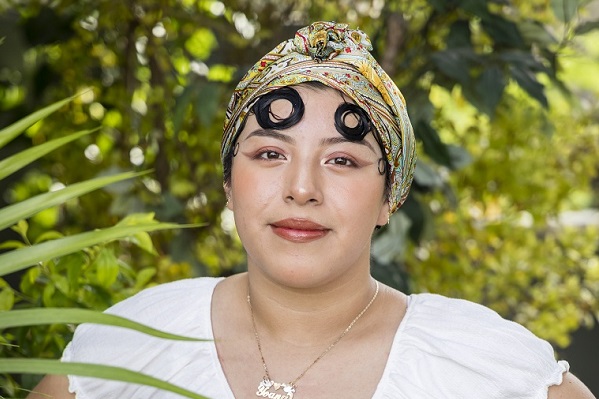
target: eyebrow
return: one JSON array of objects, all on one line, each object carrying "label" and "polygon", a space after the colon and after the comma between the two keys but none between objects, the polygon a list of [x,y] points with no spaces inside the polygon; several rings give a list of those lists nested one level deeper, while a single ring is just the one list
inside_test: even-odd
[{"label": "eyebrow", "polygon": [[342,143],[353,143],[363,145],[367,147],[376,154],[376,152],[370,143],[364,139],[356,141],[352,140],[350,140],[342,136],[338,136],[340,137],[334,137],[322,139],[321,142],[322,145],[330,145]]},{"label": "eyebrow", "polygon": [[271,129],[257,129],[252,131],[244,141],[250,138],[255,136],[262,137],[270,137],[291,144],[295,143],[295,139],[293,137],[283,134]]},{"label": "eyebrow", "polygon": [[[250,138],[255,136],[262,137],[270,137],[291,144],[295,144],[296,140],[292,137],[271,129],[257,129],[252,131],[244,141]],[[358,141],[350,140],[342,136],[325,138],[319,143],[324,146],[325,145],[331,145],[343,143],[352,143],[362,145],[367,147],[376,154],[376,152],[372,145],[367,141],[363,139]]]}]

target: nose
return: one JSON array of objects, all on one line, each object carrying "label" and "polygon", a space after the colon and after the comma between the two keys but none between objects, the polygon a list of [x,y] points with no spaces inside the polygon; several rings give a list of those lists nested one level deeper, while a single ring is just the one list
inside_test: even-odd
[{"label": "nose", "polygon": [[323,202],[322,180],[319,171],[319,165],[311,165],[307,162],[304,163],[290,164],[284,177],[285,181],[283,182],[284,190],[283,195],[286,202],[293,202],[299,205],[319,204]]}]

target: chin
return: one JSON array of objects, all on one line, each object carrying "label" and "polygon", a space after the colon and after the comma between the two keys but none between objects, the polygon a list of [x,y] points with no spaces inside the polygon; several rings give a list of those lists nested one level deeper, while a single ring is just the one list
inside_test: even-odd
[{"label": "chin", "polygon": [[322,259],[316,261],[313,259],[305,259],[299,262],[297,259],[291,260],[279,259],[276,264],[260,266],[254,266],[254,271],[264,275],[268,279],[279,285],[295,289],[313,289],[325,286],[337,280],[343,279],[348,276],[348,270],[337,270],[324,266],[329,263]]},{"label": "chin", "polygon": [[331,278],[310,276],[294,275],[292,276],[273,276],[276,278],[275,282],[280,285],[291,289],[298,290],[311,290],[320,288],[325,286],[329,283],[335,279]]}]

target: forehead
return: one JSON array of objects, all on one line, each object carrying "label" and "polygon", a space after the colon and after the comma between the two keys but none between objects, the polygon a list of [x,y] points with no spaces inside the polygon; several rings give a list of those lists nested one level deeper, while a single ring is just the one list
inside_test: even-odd
[{"label": "forehead", "polygon": [[307,97],[326,100],[336,105],[343,102],[355,103],[352,99],[340,91],[317,81],[309,81],[293,86],[292,87],[299,92],[303,100]]},{"label": "forehead", "polygon": [[[300,84],[291,86],[300,96],[305,110],[304,119],[307,113],[309,118],[322,116],[328,119],[333,115],[339,105],[345,102],[353,102],[352,100],[339,91],[335,89],[318,82],[307,82]],[[289,100],[281,98],[272,102],[270,105],[272,117],[280,117],[284,118],[291,114],[292,110],[292,105]]]}]

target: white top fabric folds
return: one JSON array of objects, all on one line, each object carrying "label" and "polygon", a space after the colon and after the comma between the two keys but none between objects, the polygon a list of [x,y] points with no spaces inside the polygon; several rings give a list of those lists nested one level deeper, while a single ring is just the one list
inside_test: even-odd
[{"label": "white top fabric folds", "polygon": [[[396,333],[387,364],[373,399],[546,399],[548,387],[562,383],[562,376],[569,368],[568,362],[555,360],[551,345],[535,336],[521,325],[506,320],[490,309],[467,301],[430,294],[411,294],[407,312]],[[156,377],[213,399],[234,399],[218,359],[214,342],[184,342],[157,338],[123,328],[84,324],[77,328],[74,338],[64,351],[62,361],[96,363],[123,367]],[[107,312],[123,316],[153,327],[176,334],[212,340],[211,299],[214,288],[221,279],[209,278],[195,278],[160,285],[146,290],[110,308]],[[146,386],[84,377],[69,376],[69,389],[79,399],[181,399],[181,396]]]}]

